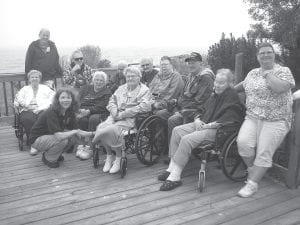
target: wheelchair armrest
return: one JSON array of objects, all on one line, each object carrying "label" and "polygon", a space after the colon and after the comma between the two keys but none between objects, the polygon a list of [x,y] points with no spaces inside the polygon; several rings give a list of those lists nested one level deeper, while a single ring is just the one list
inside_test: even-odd
[{"label": "wheelchair armrest", "polygon": [[225,122],[227,123],[223,123],[217,128],[216,139],[215,138],[216,146],[217,150],[221,150],[224,144],[229,137],[235,133],[237,134],[241,125],[240,123],[234,122]]}]

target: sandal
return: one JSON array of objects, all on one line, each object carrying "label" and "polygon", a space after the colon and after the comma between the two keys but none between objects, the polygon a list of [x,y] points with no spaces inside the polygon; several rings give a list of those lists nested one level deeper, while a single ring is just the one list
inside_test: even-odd
[{"label": "sandal", "polygon": [[160,190],[161,191],[169,191],[174,189],[182,185],[182,181],[173,181],[167,180],[161,185]]},{"label": "sandal", "polygon": [[159,175],[158,174],[158,178],[156,178],[160,181],[166,181],[168,177],[170,174],[170,173],[171,172],[165,171]]}]

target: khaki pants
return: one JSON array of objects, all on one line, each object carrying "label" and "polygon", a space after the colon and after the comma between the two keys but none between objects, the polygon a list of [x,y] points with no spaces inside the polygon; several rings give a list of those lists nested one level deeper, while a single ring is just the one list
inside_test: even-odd
[{"label": "khaki pants", "polygon": [[45,152],[45,157],[48,161],[53,162],[55,162],[64,151],[73,145],[78,142],[78,139],[74,136],[68,139],[60,140],[59,140],[53,135],[43,135],[35,140],[35,142],[31,146],[41,152]]},{"label": "khaki pants", "polygon": [[215,141],[215,138],[217,129],[208,129],[196,130],[194,126],[194,123],[189,123],[187,124],[181,125],[174,128],[172,134],[169,147],[169,155],[174,161],[178,165],[183,168],[187,163],[191,155],[192,149],[196,148],[201,143],[206,140],[209,141]]}]

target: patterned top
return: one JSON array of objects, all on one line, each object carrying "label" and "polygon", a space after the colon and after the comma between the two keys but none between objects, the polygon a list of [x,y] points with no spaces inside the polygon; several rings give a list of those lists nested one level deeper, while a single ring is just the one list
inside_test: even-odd
[{"label": "patterned top", "polygon": [[90,67],[88,65],[84,64],[80,70],[76,71],[73,73],[71,72],[72,68],[70,65],[66,68],[64,70],[63,75],[63,79],[65,84],[70,85],[76,88],[79,88],[83,86],[91,83],[92,77],[92,71]]},{"label": "patterned top", "polygon": [[269,121],[273,121],[284,120],[290,125],[292,118],[292,104],[293,102],[290,88],[287,92],[280,93],[276,93],[272,91],[266,77],[268,74],[272,74],[278,78],[285,81],[290,82],[291,88],[295,86],[295,82],[291,72],[289,68],[280,66],[276,64],[272,70],[263,71],[259,68],[254,69],[249,72],[247,76],[243,82],[246,94],[246,107],[247,109],[246,114],[252,117]]}]

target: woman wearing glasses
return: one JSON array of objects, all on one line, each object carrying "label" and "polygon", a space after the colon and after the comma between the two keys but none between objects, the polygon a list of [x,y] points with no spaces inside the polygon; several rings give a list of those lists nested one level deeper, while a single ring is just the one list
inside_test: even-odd
[{"label": "woman wearing glasses", "polygon": [[239,132],[237,140],[239,154],[243,159],[248,168],[248,178],[246,184],[237,194],[242,197],[250,197],[257,191],[259,182],[272,164],[272,158],[275,151],[279,146],[288,132],[291,126],[292,116],[292,101],[291,88],[295,86],[295,82],[292,74],[289,68],[281,66],[275,63],[275,53],[272,45],[268,43],[261,43],[258,48],[257,57],[260,67],[250,71],[244,81],[243,81],[235,87],[238,90],[244,90],[246,95],[246,118]]},{"label": "woman wearing glasses", "polygon": [[91,69],[88,65],[84,63],[83,53],[79,50],[77,50],[72,53],[71,59],[71,63],[68,67],[64,69],[63,76],[64,83],[78,89],[85,85],[90,84],[90,83],[92,79],[92,73]]}]

